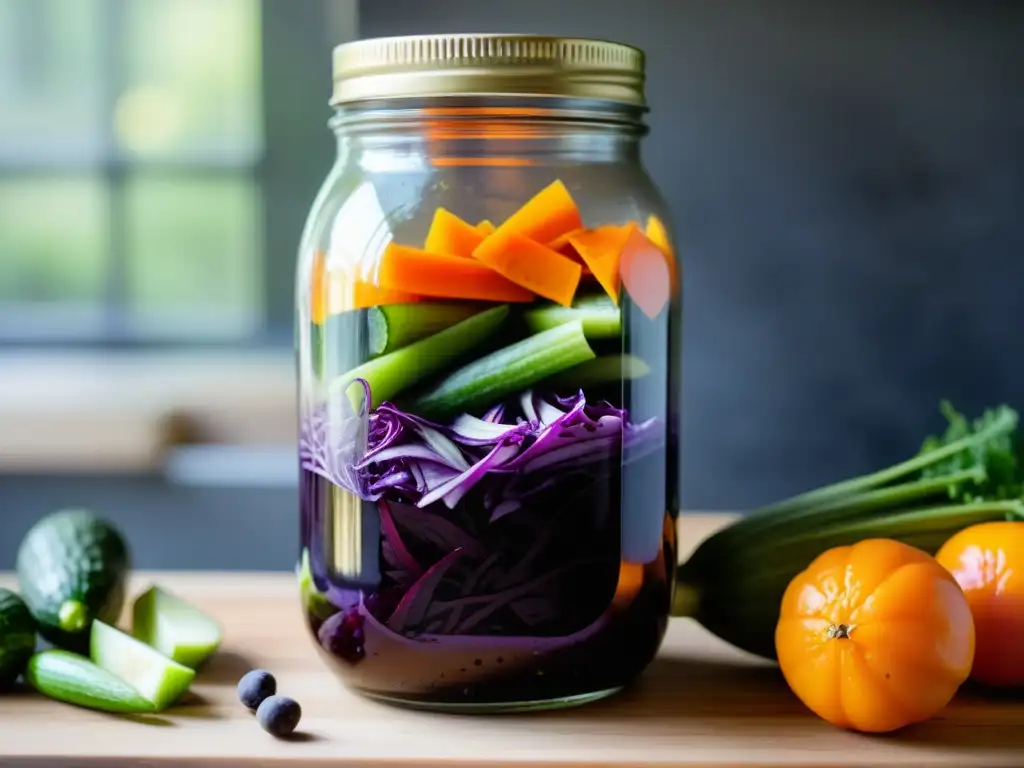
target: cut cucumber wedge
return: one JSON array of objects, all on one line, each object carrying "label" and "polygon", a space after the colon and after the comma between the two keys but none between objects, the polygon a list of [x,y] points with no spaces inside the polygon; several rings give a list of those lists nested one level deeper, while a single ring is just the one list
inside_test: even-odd
[{"label": "cut cucumber wedge", "polygon": [[425,417],[439,419],[491,405],[512,394],[523,390],[559,372],[573,367],[596,356],[584,336],[582,322],[575,320],[534,335],[478,359],[455,371],[439,383],[436,388],[417,399],[413,411]]},{"label": "cut cucumber wedge", "polygon": [[296,569],[299,584],[301,601],[306,610],[320,619],[326,619],[339,611],[328,600],[326,596],[318,590],[312,576],[308,548],[303,547],[301,557]]},{"label": "cut cucumber wedge", "polygon": [[604,355],[584,362],[561,372],[547,380],[547,385],[564,394],[570,389],[573,393],[577,390],[617,383],[626,380],[634,380],[642,378],[650,374],[650,368],[641,358],[631,355]]},{"label": "cut cucumber wedge", "polygon": [[378,407],[383,401],[392,399],[402,391],[439,371],[463,354],[470,351],[494,333],[510,313],[508,305],[500,305],[474,315],[452,326],[395,351],[367,362],[336,378],[330,385],[331,396],[347,393],[354,409],[359,411],[363,398],[360,387],[350,387],[356,379],[364,379],[370,386],[373,408]]},{"label": "cut cucumber wedge", "polygon": [[488,305],[465,303],[433,301],[419,303],[384,305],[370,308],[367,312],[368,350],[371,358],[392,352],[447,328],[485,310]]},{"label": "cut cucumber wedge", "polygon": [[195,671],[169,658],[150,646],[111,626],[96,620],[92,625],[90,654],[93,662],[135,688],[141,695],[152,703],[155,710],[160,711],[176,702],[188,688],[195,676]]},{"label": "cut cucumber wedge", "polygon": [[36,654],[29,660],[25,674],[28,683],[45,696],[58,701],[105,712],[125,714],[149,713],[155,710],[154,704],[133,687],[119,677],[95,664],[85,657],[65,650],[51,649]]},{"label": "cut cucumber wedge", "polygon": [[137,598],[133,605],[132,635],[174,661],[194,669],[209,657],[220,645],[223,635],[222,627],[214,619],[185,601],[154,585]]},{"label": "cut cucumber wedge", "polygon": [[582,323],[584,335],[589,339],[600,339],[617,338],[621,336],[622,329],[620,308],[614,304],[607,295],[592,295],[578,298],[571,307],[557,306],[547,306],[526,310],[523,315],[525,323],[531,332],[536,333],[554,328],[569,322],[578,321]]}]

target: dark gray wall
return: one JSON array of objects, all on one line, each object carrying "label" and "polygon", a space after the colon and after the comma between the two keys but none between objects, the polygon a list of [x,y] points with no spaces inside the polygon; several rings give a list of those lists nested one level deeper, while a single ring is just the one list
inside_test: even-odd
[{"label": "dark gray wall", "polygon": [[945,396],[970,412],[1004,399],[1024,407],[1024,345],[1016,328],[1024,316],[1024,218],[1024,2],[676,0],[520,0],[508,4],[467,0],[373,0],[360,4],[362,36],[447,32],[520,32],[605,37],[639,45],[649,54],[650,135],[645,144],[647,164],[672,206],[685,260],[683,502],[690,508],[747,507],[898,459],[915,449],[926,432],[941,427],[936,402]]},{"label": "dark gray wall", "polygon": [[135,565],[141,569],[288,570],[295,567],[298,549],[297,488],[189,487],[167,482],[161,477],[64,477],[0,476],[0,571],[14,568],[17,547],[30,527],[47,512],[64,507],[84,507],[102,514],[122,531],[131,548]]}]

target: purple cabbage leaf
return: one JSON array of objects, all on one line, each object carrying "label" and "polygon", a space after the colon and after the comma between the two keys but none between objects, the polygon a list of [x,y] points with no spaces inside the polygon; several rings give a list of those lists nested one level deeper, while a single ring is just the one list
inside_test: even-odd
[{"label": "purple cabbage leaf", "polygon": [[[316,410],[304,418],[300,443],[303,466],[366,500],[375,501],[385,496],[423,508],[441,502],[451,510],[477,485],[485,489],[486,506],[494,522],[519,510],[529,492],[548,486],[571,469],[586,471],[613,460],[634,461],[660,448],[664,439],[663,423],[655,417],[639,423],[629,422],[626,412],[605,402],[588,402],[582,391],[571,397],[543,396],[529,389],[519,397],[517,413],[504,404],[494,407],[480,418],[464,413],[448,424],[436,424],[385,402],[370,414],[353,412],[346,396],[340,397],[340,406]],[[358,379],[370,401],[369,384]]]}]

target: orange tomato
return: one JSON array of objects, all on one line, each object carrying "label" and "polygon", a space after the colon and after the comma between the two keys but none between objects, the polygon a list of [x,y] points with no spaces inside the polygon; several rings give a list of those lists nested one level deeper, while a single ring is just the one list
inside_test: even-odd
[{"label": "orange tomato", "polygon": [[886,732],[929,719],[945,707],[968,676],[974,655],[974,627],[967,599],[949,572],[925,552],[894,540],[872,539],[824,552],[791,581],[783,597],[775,637],[779,665],[788,685],[810,710],[834,725],[863,732]]},{"label": "orange tomato", "polygon": [[971,674],[973,680],[990,686],[1009,687],[1024,686],[1024,567],[1024,522],[997,521],[974,525],[954,535],[940,549],[935,557],[957,580],[965,594],[973,614],[977,639],[977,647]]}]

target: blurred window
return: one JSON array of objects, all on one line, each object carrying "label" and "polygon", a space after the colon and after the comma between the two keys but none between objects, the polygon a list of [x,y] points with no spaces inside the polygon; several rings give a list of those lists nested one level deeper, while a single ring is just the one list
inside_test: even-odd
[{"label": "blurred window", "polygon": [[0,0],[0,340],[185,341],[237,341],[256,337],[266,328],[261,169],[264,147],[261,66],[261,3],[257,0]]}]

